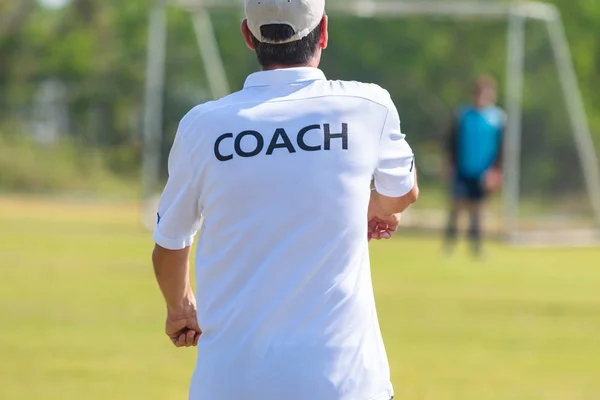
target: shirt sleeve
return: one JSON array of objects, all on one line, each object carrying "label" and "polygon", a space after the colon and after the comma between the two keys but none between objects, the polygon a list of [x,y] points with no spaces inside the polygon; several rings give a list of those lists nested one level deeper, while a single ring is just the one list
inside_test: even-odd
[{"label": "shirt sleeve", "polygon": [[503,117],[502,124],[498,132],[498,150],[496,156],[495,162],[494,163],[494,167],[501,169],[503,167],[504,153],[504,144],[506,129],[507,121],[507,117],[505,113],[503,113]]},{"label": "shirt sleeve", "polygon": [[415,159],[413,151],[405,139],[405,135],[401,132],[400,123],[400,119],[396,108],[390,98],[388,109],[388,113],[380,139],[378,163],[374,175],[375,187],[376,191],[382,195],[390,197],[401,197],[409,193],[413,188],[415,184]]},{"label": "shirt sleeve", "polygon": [[199,202],[199,195],[198,184],[195,180],[187,150],[180,132],[178,132],[170,153],[168,164],[169,177],[159,203],[157,218],[157,224],[153,236],[155,243],[169,250],[180,250],[192,245],[196,234],[200,227],[201,213]]}]

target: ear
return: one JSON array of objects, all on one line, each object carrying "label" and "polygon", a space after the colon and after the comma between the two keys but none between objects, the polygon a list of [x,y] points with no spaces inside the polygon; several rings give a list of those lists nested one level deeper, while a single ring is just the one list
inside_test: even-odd
[{"label": "ear", "polygon": [[255,50],[256,49],[254,45],[253,39],[253,35],[250,30],[248,26],[247,19],[244,19],[242,23],[241,28],[242,34],[247,47],[251,50]]},{"label": "ear", "polygon": [[329,41],[328,32],[328,16],[324,15],[323,19],[321,21],[321,36],[319,44],[319,47],[324,50],[328,47],[328,39]]}]

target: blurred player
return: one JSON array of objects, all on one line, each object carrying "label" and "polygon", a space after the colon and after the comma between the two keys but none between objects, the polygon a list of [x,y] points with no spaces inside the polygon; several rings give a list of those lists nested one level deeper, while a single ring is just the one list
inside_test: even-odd
[{"label": "blurred player", "polygon": [[480,76],[473,87],[473,103],[460,108],[456,114],[446,141],[447,162],[444,167],[443,175],[451,182],[451,206],[446,233],[446,250],[451,253],[457,240],[459,215],[463,211],[467,211],[470,219],[469,236],[472,251],[475,256],[480,256],[482,251],[482,217],[484,202],[488,195],[500,189],[502,181],[501,163],[502,159],[502,142],[506,119],[504,111],[496,106],[497,92],[495,80],[488,76]]},{"label": "blurred player", "polygon": [[[167,334],[177,347],[198,346],[197,363],[190,389],[190,400],[389,400],[393,395],[388,362],[377,318],[370,272],[368,239],[389,238],[398,228],[399,216],[418,196],[414,155],[401,131],[398,113],[388,92],[378,86],[354,82],[328,81],[318,65],[328,42],[328,21],[323,0],[247,0],[242,32],[247,46],[255,52],[263,71],[249,75],[242,91],[192,109],[181,121],[169,159],[169,179],[160,201],[153,259],[157,279],[167,303]],[[203,219],[196,255],[196,297],[192,291],[189,276],[190,247]],[[370,189],[374,177],[375,189]]]}]

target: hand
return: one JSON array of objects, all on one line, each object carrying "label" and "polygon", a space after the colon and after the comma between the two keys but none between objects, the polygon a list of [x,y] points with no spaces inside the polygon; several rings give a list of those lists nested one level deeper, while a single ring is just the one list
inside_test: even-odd
[{"label": "hand", "polygon": [[497,167],[493,167],[486,173],[485,178],[485,186],[487,191],[491,193],[499,191],[502,187],[503,179],[503,175],[501,170]]},{"label": "hand", "polygon": [[390,239],[398,230],[401,218],[401,214],[387,214],[379,207],[377,199],[377,193],[372,190],[368,213],[368,241],[375,240]]},{"label": "hand", "polygon": [[197,321],[195,298],[193,298],[180,310],[168,310],[166,324],[166,333],[176,347],[188,347],[197,346],[198,341],[202,333]]},{"label": "hand", "polygon": [[368,241],[375,240],[390,239],[393,235],[398,230],[401,218],[401,214],[394,214],[384,218],[374,217],[369,220],[368,229]]}]

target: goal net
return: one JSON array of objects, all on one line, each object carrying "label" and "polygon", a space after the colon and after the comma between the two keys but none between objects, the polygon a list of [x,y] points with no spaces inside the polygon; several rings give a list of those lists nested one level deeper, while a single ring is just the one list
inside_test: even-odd
[{"label": "goal net", "polygon": [[[444,229],[449,189],[439,180],[443,156],[443,140],[454,109],[470,101],[471,83],[481,73],[491,74],[500,82],[500,105],[508,112],[508,125],[505,140],[505,179],[503,193],[492,199],[486,217],[487,232],[500,235],[515,244],[546,245],[577,245],[593,243],[600,238],[600,171],[596,154],[599,144],[593,142],[560,15],[554,6],[541,3],[510,3],[483,1],[375,1],[329,0],[327,4],[330,17],[330,46],[324,54],[322,68],[331,79],[358,80],[377,83],[389,90],[399,110],[405,131],[418,159],[422,195],[420,201],[405,215],[405,223],[416,228],[431,230]],[[180,0],[169,3],[160,2],[150,11],[143,181],[145,223],[153,226],[158,194],[166,178],[167,156],[179,119],[194,105],[240,89],[246,76],[257,69],[254,55],[245,48],[238,30],[243,13],[240,0]]]}]

